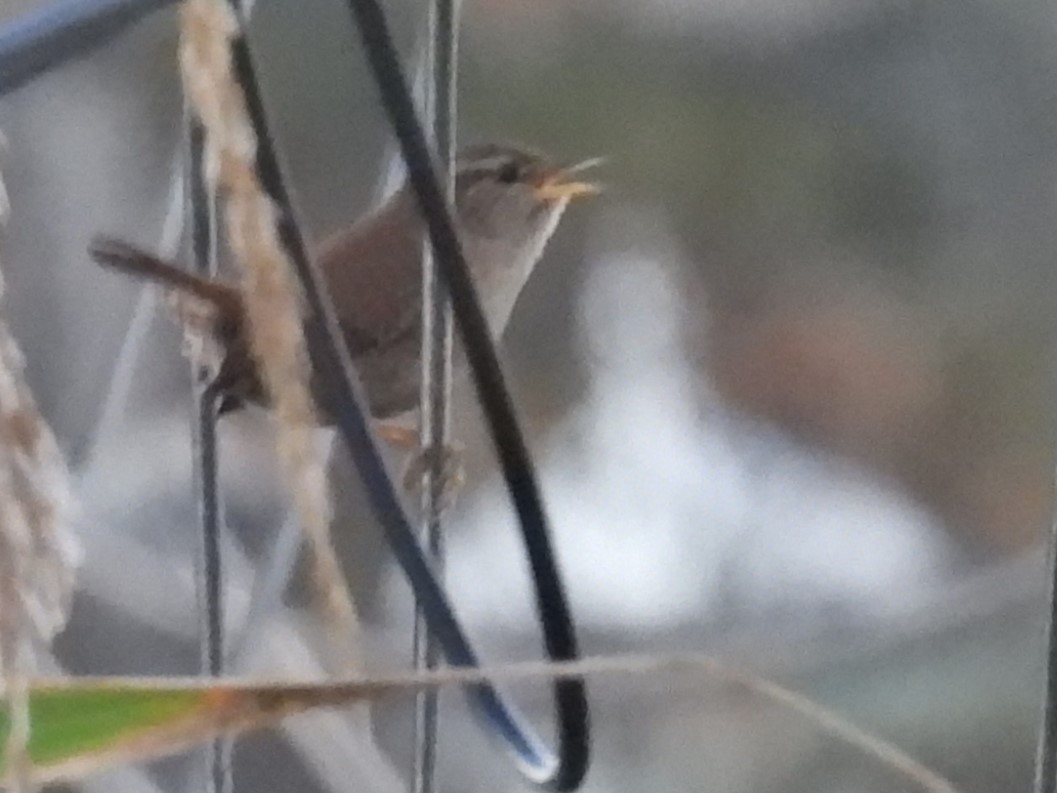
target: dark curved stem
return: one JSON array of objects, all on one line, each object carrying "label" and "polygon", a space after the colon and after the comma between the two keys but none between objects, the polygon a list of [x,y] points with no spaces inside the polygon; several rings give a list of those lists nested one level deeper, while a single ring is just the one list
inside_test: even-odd
[{"label": "dark curved stem", "polygon": [[[408,166],[409,178],[427,225],[435,259],[448,286],[458,328],[506,483],[521,526],[536,591],[537,609],[544,627],[544,641],[548,657],[557,661],[578,657],[578,646],[562,583],[556,566],[537,480],[489,335],[487,324],[476,295],[430,154],[423,130],[419,124],[383,10],[375,0],[348,0],[358,27],[361,41],[388,116]],[[583,681],[567,681],[556,683],[556,703],[558,712],[559,764],[545,784],[559,790],[568,790],[578,786],[586,772],[589,757],[588,708]]]},{"label": "dark curved stem", "polygon": [[34,78],[66,62],[85,55],[102,45],[148,14],[176,0],[61,0],[49,3],[43,10],[26,13],[0,29],[0,95],[10,93]]}]

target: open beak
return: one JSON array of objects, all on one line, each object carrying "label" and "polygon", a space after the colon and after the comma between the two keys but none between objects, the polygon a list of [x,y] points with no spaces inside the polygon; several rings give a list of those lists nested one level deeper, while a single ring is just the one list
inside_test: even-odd
[{"label": "open beak", "polygon": [[582,181],[572,178],[576,174],[598,165],[602,162],[602,158],[591,158],[571,166],[557,169],[544,175],[542,179],[535,186],[535,196],[543,201],[557,201],[599,194],[603,188],[596,183]]}]

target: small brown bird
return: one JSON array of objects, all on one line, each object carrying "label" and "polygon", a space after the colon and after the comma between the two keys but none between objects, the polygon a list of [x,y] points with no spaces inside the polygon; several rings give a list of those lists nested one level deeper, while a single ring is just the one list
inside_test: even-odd
[{"label": "small brown bird", "polygon": [[[377,211],[327,239],[316,253],[349,351],[367,393],[371,414],[379,420],[395,417],[417,408],[420,384],[423,224],[412,189],[405,185]],[[571,167],[558,167],[541,154],[512,146],[487,144],[462,148],[455,165],[455,202],[457,231],[494,339],[499,337],[506,326],[517,299],[570,199],[599,192],[595,184],[575,180],[574,175],[598,162],[592,159]],[[249,403],[264,403],[263,389],[250,353],[241,294],[236,285],[195,275],[121,242],[97,238],[89,249],[96,262],[134,276],[159,282],[178,295],[187,295],[208,306],[212,315],[210,331],[222,350],[217,385],[222,394],[221,413]],[[322,420],[329,424],[327,398],[316,380],[312,386]],[[459,369],[462,356],[457,342],[455,364]]]}]

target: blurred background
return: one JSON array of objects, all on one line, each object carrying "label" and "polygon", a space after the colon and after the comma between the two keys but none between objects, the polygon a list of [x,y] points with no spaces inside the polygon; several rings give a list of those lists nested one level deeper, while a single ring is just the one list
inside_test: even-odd
[{"label": "blurred background", "polygon": [[[518,305],[501,352],[541,472],[561,560],[588,653],[705,650],[804,692],[905,749],[968,792],[1029,790],[1042,680],[1043,543],[1052,503],[1057,310],[1057,21],[1050,3],[1031,0],[465,0],[459,70],[460,139],[528,142],[562,159],[604,155],[604,196],[570,209]],[[31,383],[76,473],[86,556],[72,623],[55,648],[58,661],[71,672],[189,674],[197,672],[189,373],[178,332],[152,294],[93,267],[83,249],[100,230],[157,250],[174,249],[174,225],[165,230],[181,142],[175,14],[161,11],[95,55],[59,69],[0,101],[3,165],[13,210],[2,244],[7,310],[27,357]],[[598,756],[586,790],[891,791],[909,789],[900,776],[761,702],[710,693],[684,681],[612,681],[595,687]],[[336,0],[258,1],[251,31],[269,107],[311,237],[319,239],[376,203],[391,142],[344,6]],[[228,550],[232,672],[315,676],[329,667],[308,602],[265,416],[250,412],[223,422],[224,491],[232,531]],[[496,660],[539,655],[528,584],[512,520],[472,395],[461,388],[456,433],[467,444],[469,484],[449,522],[449,587],[480,645]],[[238,743],[236,789],[399,789],[410,762],[408,702],[375,710],[368,740],[360,714],[300,718],[285,732]],[[362,614],[369,669],[408,666],[411,598],[366,510],[354,470],[339,451],[333,458],[338,540]],[[451,694],[443,700],[442,790],[521,790],[523,785]],[[99,779],[86,787],[171,791],[193,784],[201,762],[191,757]],[[389,3],[410,69],[425,5]],[[527,687],[522,700],[545,719],[544,692]],[[5,0],[2,21],[44,2]]]}]

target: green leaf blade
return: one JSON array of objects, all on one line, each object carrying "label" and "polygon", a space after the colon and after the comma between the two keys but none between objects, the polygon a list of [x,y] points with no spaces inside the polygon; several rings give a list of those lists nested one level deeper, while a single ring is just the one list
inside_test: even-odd
[{"label": "green leaf blade", "polygon": [[[202,689],[172,688],[147,689],[106,684],[78,687],[35,688],[30,695],[31,734],[29,744],[30,759],[37,768],[46,768],[74,758],[89,756],[149,736],[150,732],[195,718],[207,709],[208,693]],[[6,707],[0,714],[0,745],[6,744],[10,729],[10,717]],[[5,775],[4,759],[0,756],[0,779]]]}]

